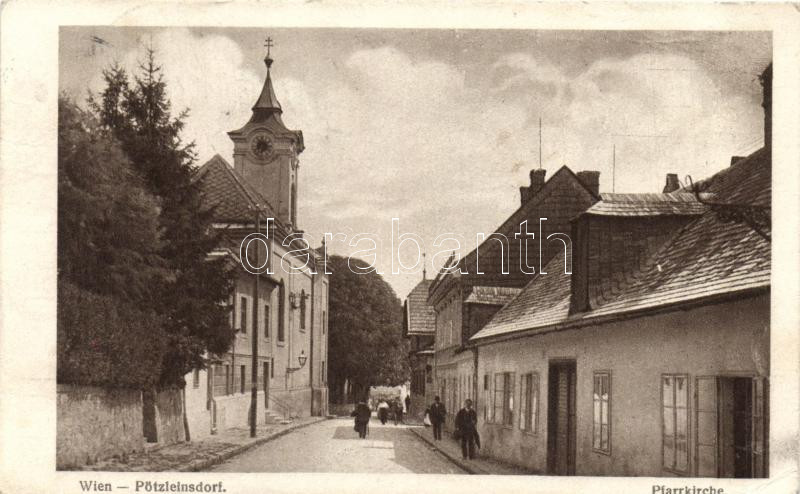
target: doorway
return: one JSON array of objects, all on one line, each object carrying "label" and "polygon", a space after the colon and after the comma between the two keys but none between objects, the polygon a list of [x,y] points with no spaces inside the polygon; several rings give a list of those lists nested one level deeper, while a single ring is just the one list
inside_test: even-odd
[{"label": "doorway", "polygon": [[767,476],[767,444],[766,381],[762,378],[717,376],[698,378],[696,387],[697,431],[697,442],[696,465],[698,476],[710,476],[724,478],[762,478]]},{"label": "doorway", "polygon": [[548,412],[547,416],[548,432],[548,475],[575,475],[576,435],[575,405],[576,397],[576,362],[572,360],[566,361],[550,361],[548,379]]}]

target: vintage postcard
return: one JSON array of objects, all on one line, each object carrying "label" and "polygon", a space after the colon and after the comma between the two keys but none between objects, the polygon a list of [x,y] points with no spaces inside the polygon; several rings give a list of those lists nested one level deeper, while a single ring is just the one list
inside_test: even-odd
[{"label": "vintage postcard", "polygon": [[54,4],[32,1],[5,5],[2,44],[2,334],[0,492],[487,492],[637,492],[655,494],[786,492],[797,489],[798,246],[800,11],[796,5],[556,3],[429,4],[144,2]]}]

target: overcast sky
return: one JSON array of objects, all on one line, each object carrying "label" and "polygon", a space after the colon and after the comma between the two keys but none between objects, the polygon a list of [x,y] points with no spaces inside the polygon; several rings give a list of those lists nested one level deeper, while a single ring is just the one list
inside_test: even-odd
[{"label": "overcast sky", "polygon": [[[667,172],[703,178],[729,165],[731,155],[744,155],[763,145],[759,74],[772,58],[769,33],[624,32],[471,30],[132,28],[61,28],[60,89],[83,101],[88,90],[102,90],[102,70],[114,60],[133,70],[148,44],[156,49],[175,109],[190,108],[185,137],[196,142],[201,164],[217,153],[232,163],[232,144],[225,132],[241,127],[248,119],[265,77],[263,41],[268,35],[275,39],[273,81],[287,127],[303,130],[306,148],[300,157],[299,224],[318,246],[323,232],[370,233],[381,242],[376,265],[401,298],[419,281],[421,273],[391,275],[391,218],[400,218],[400,231],[418,233],[426,245],[429,278],[445,258],[433,244],[437,235],[451,233],[463,236],[462,255],[475,247],[476,232],[490,233],[519,206],[519,186],[528,184],[528,171],[539,163],[539,118],[542,122],[542,159],[549,176],[560,167],[601,171],[601,191],[612,190],[612,146],[616,146],[615,192],[660,192]],[[331,252],[345,255],[358,249],[336,241],[330,247]],[[405,265],[414,265],[413,247],[401,252]]]}]

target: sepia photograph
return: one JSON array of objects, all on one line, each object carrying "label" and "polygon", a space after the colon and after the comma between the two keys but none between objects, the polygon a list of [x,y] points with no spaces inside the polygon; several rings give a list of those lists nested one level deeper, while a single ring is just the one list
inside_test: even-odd
[{"label": "sepia photograph", "polygon": [[350,472],[762,478],[768,476],[771,199],[771,37],[766,32],[629,32],[319,29],[254,29],[63,27],[60,32],[58,295],[58,467],[128,471],[203,470],[238,472]]},{"label": "sepia photograph", "polygon": [[[50,22],[49,80],[28,83],[36,101],[49,99],[49,110],[26,115],[21,99],[4,107],[3,144],[24,151],[34,145],[18,139],[22,120],[46,127],[54,140],[28,173],[52,192],[9,201],[21,184],[20,168],[3,155],[3,317],[0,392],[2,492],[26,492],[21,475],[43,474],[53,492],[342,492],[388,490],[427,492],[626,492],[693,494],[771,492],[796,482],[796,411],[797,355],[797,97],[798,47],[764,18],[701,26],[687,21],[686,26],[600,22],[590,30],[571,23],[430,22],[352,23],[310,17],[294,24],[286,15],[234,22],[235,5],[202,9],[185,5],[158,18],[151,4],[113,19]],[[8,335],[23,313],[36,328],[44,374],[26,378],[23,334]],[[25,284],[43,284],[30,312],[12,290]],[[41,455],[13,474],[10,464]],[[41,245],[19,243],[40,231]],[[21,230],[21,205],[33,215]],[[12,252],[21,252],[13,272],[7,269]],[[294,12],[325,13],[318,4]],[[41,266],[25,259],[44,254]],[[29,431],[47,423],[43,436]]]}]

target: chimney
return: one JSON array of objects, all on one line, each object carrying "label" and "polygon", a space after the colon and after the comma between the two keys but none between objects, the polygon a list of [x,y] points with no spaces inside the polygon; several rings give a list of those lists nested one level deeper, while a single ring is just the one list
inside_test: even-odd
[{"label": "chimney", "polygon": [[762,106],[764,109],[764,146],[771,149],[771,143],[772,117],[771,113],[772,103],[772,63],[770,63],[760,76],[760,81],[763,88],[763,93]]},{"label": "chimney", "polygon": [[536,195],[544,185],[545,181],[546,170],[542,169],[534,169],[530,171],[530,186],[526,187],[520,187],[521,203],[523,204]]},{"label": "chimney", "polygon": [[664,187],[662,191],[664,193],[670,193],[678,190],[681,186],[678,179],[678,175],[674,173],[668,173],[666,176],[666,182]]},{"label": "chimney", "polygon": [[730,162],[730,166],[732,166],[737,162],[745,158],[746,157],[740,156],[732,156]]},{"label": "chimney", "polygon": [[595,196],[599,196],[599,179],[600,171],[580,171],[576,173],[577,177],[585,187],[589,189]]}]

